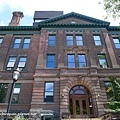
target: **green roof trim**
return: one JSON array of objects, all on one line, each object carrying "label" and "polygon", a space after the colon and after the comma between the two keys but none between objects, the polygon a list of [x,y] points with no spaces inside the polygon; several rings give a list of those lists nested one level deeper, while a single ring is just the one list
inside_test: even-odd
[{"label": "green roof trim", "polygon": [[120,26],[110,26],[106,29],[111,30],[115,30],[120,31]]},{"label": "green roof trim", "polygon": [[19,31],[24,30],[25,31],[30,30],[28,31],[32,30],[30,31],[35,30],[39,30],[41,29],[37,26],[0,26],[0,31],[4,31],[2,30],[7,31],[12,31],[10,30],[15,31]]},{"label": "green roof trim", "polygon": [[109,22],[108,22],[101,20],[91,17],[80,14],[73,12],[69,13],[64,15],[62,15],[48,19],[38,23],[40,24],[38,25],[43,24],[49,23],[53,22],[63,19],[71,17],[76,17],[76,18],[85,20],[91,22],[95,24],[95,23],[100,24],[105,24],[109,25],[111,23]]},{"label": "green roof trim", "polygon": [[109,26],[110,25],[102,24],[39,24],[39,27],[44,28],[74,28],[72,27],[77,28],[81,27],[84,28],[96,28],[94,27],[105,28]]}]

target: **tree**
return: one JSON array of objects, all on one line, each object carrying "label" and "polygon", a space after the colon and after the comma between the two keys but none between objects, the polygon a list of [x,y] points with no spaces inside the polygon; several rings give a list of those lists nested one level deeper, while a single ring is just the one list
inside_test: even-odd
[{"label": "tree", "polygon": [[112,82],[113,87],[115,95],[115,101],[108,102],[109,113],[110,112],[115,112],[120,113],[120,84],[116,77],[110,77],[110,79]]},{"label": "tree", "polygon": [[106,19],[109,17],[111,17],[115,18],[115,19],[120,17],[120,0],[103,0],[103,2],[99,2],[99,4],[103,5],[103,7],[107,14]]}]

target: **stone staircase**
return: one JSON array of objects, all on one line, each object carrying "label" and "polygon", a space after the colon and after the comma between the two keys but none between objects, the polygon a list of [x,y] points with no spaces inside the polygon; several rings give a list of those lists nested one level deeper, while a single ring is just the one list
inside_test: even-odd
[{"label": "stone staircase", "polygon": [[101,118],[71,118],[69,119],[60,119],[63,120],[104,120]]},{"label": "stone staircase", "polygon": [[104,120],[101,118],[71,118],[69,119],[60,119],[63,120]]}]

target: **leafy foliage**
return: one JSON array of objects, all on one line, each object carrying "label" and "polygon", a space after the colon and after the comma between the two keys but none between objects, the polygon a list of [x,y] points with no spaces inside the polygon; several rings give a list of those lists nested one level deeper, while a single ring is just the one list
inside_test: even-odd
[{"label": "leafy foliage", "polygon": [[23,115],[17,115],[17,117],[16,115],[14,119],[13,117],[13,120],[28,120],[26,117],[25,119]]},{"label": "leafy foliage", "polygon": [[111,112],[115,112],[120,113],[120,84],[116,77],[112,77],[114,76],[110,77],[110,79],[112,82],[115,93],[116,101],[112,101],[107,103],[108,105],[109,110],[107,111]]},{"label": "leafy foliage", "polygon": [[99,4],[102,4],[104,9],[105,10],[107,14],[106,18],[107,20],[107,18],[113,16],[111,17],[116,18],[120,17],[120,0],[103,0],[103,2],[99,2]]}]

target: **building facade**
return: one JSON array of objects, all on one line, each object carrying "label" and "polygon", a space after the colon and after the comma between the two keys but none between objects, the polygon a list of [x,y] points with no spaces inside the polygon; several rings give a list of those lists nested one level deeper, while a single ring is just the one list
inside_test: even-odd
[{"label": "building facade", "polygon": [[64,15],[62,11],[36,11],[34,17],[34,21],[33,26],[19,26],[19,22],[23,16],[23,12],[14,12],[12,19],[9,26],[0,26],[0,106],[1,118],[3,112],[6,112],[8,103],[8,99],[10,92],[12,81],[12,71],[19,67],[21,70],[21,74],[18,80],[15,85],[12,98],[12,102],[10,112],[17,113],[21,112],[24,113],[34,112],[38,112],[42,110],[49,110],[53,111],[56,120],[61,118],[62,113],[70,113],[72,118],[83,118],[87,114],[88,117],[98,117],[101,115],[105,114],[107,106],[106,105],[107,101],[114,99],[114,92],[109,76],[115,76],[119,81],[120,77],[120,30],[118,26],[110,26],[110,23],[105,21],[100,20],[87,16],[72,12]]}]

